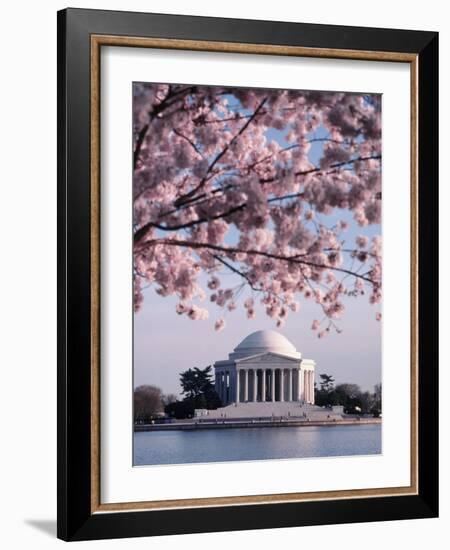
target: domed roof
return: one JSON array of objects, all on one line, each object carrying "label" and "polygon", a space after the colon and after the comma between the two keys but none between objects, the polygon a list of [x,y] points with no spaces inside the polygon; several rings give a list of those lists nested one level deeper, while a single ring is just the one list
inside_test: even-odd
[{"label": "domed roof", "polygon": [[234,349],[233,358],[238,358],[257,354],[261,353],[272,352],[297,358],[301,358],[301,354],[296,349],[294,345],[283,335],[273,330],[261,330],[250,334]]}]

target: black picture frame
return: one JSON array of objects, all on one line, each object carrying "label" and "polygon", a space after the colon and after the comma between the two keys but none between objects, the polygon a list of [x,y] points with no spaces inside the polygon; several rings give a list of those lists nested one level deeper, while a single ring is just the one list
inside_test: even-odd
[{"label": "black picture frame", "polygon": [[[438,33],[430,32],[184,16],[78,9],[67,9],[58,12],[58,532],[58,537],[65,540],[78,540],[253,529],[436,517],[438,513],[438,159]],[[287,46],[348,51],[396,52],[417,55],[418,195],[418,389],[418,494],[370,498],[350,498],[310,501],[200,507],[94,513],[92,509],[92,487],[95,482],[92,466],[91,362],[93,350],[91,327],[91,215],[91,35],[104,35]]]}]

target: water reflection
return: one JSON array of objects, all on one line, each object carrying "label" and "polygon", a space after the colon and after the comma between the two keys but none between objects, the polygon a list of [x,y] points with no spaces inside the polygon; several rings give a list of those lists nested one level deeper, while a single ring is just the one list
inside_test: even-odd
[{"label": "water reflection", "polygon": [[277,428],[241,428],[218,430],[139,432],[134,434],[134,465],[178,464],[268,459],[366,455],[381,453],[381,425],[362,425],[356,426],[283,427]]}]

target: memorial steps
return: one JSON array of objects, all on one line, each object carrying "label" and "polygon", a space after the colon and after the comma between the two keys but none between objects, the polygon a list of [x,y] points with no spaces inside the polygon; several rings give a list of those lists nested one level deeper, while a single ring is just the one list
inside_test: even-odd
[{"label": "memorial steps", "polygon": [[274,417],[279,418],[308,420],[341,420],[343,417],[342,407],[331,409],[322,408],[311,404],[304,404],[297,402],[275,402],[267,401],[265,402],[233,403],[215,410],[206,410],[198,411],[196,417],[204,420],[213,419],[249,419],[270,418]]}]

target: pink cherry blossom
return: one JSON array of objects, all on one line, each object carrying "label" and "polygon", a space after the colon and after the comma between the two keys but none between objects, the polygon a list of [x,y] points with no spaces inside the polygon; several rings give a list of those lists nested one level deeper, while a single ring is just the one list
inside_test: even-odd
[{"label": "pink cherry blossom", "polygon": [[213,290],[217,289],[220,285],[220,282],[218,278],[219,277],[213,276],[209,281],[207,285],[209,289]]},{"label": "pink cherry blossom", "polygon": [[208,318],[209,317],[209,313],[206,309],[200,308],[194,304],[188,309],[187,313],[189,318],[193,320],[203,320]]},{"label": "pink cherry blossom", "polygon": [[[323,337],[344,313],[343,297],[367,294],[372,305],[381,302],[381,238],[377,235],[370,239],[362,232],[356,239],[356,246],[349,245],[343,233],[350,228],[347,220],[330,222],[331,216],[353,217],[355,226],[362,228],[381,222],[381,99],[379,95],[333,92],[228,88],[186,85],[136,83],[133,87],[134,307],[139,310],[143,302],[142,287],[151,285],[160,296],[177,296],[176,312],[193,320],[207,319],[209,313],[208,306],[199,307],[198,302],[230,311],[243,306],[249,319],[255,318],[257,302],[279,327],[289,315],[298,311],[302,300],[310,298],[321,311],[328,324],[318,335]],[[216,331],[224,328],[225,323],[222,318],[215,322]],[[312,327],[316,331],[323,323],[315,320]],[[253,297],[241,297],[244,289]],[[286,139],[273,137],[275,131]]]},{"label": "pink cherry blossom", "polygon": [[369,242],[369,238],[367,236],[363,235],[359,235],[356,239],[356,243],[359,248],[366,248]]},{"label": "pink cherry blossom", "polygon": [[215,322],[215,330],[217,331],[221,331],[225,326],[225,321],[222,317]]}]

